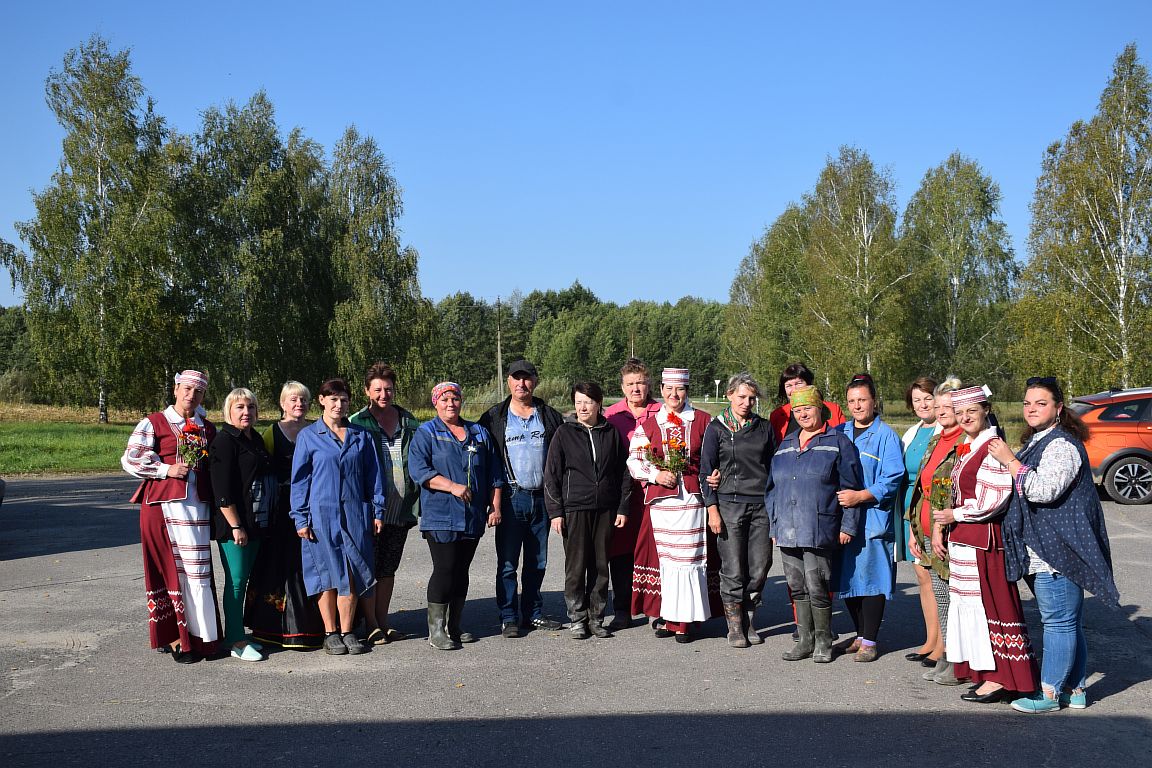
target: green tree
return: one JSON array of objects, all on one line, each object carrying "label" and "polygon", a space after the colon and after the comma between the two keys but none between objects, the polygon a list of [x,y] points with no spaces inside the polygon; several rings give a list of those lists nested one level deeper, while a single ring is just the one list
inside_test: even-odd
[{"label": "green tree", "polygon": [[164,201],[166,128],[132,69],[128,51],[112,52],[104,40],[96,36],[66,54],[62,69],[51,71],[46,84],[47,103],[65,132],[60,163],[48,187],[34,195],[35,218],[15,225],[30,252],[7,251],[2,258],[23,290],[32,344],[58,394],[72,400],[96,385],[100,422],[107,422],[109,399],[131,401],[159,386],[149,362],[169,344],[158,309],[167,284]]},{"label": "green tree", "polygon": [[1045,155],[1032,206],[1033,217],[1029,241],[1031,259],[1024,272],[1024,296],[1043,299],[1045,316],[1058,316],[1055,326],[1065,330],[1045,339],[1026,323],[1017,334],[1056,353],[1062,345],[1069,345],[1091,361],[1081,377],[1068,382],[1071,389],[1100,387],[1115,384],[1126,387],[1150,373],[1149,300],[1152,287],[1152,87],[1147,68],[1139,61],[1135,45],[1128,45],[1118,57],[1093,118],[1073,124],[1064,140],[1050,145]]},{"label": "green tree", "polygon": [[999,369],[1003,359],[1004,319],[1018,272],[1005,226],[1000,217],[1000,189],[975,162],[956,152],[940,165],[929,170],[905,210],[901,237],[917,272],[904,294],[912,308],[904,334],[905,358],[917,367],[902,372],[906,377],[927,373],[941,375],[963,371],[965,376],[986,379]]},{"label": "green tree", "polygon": [[496,365],[495,314],[492,306],[466,292],[458,292],[443,299],[436,304],[438,351],[433,357],[437,362],[432,371],[433,378],[454,380],[465,387],[474,387],[492,382],[496,376]]}]

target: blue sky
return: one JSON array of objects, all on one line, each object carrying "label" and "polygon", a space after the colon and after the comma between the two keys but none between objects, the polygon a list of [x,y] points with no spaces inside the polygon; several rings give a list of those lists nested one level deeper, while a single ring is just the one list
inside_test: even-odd
[{"label": "blue sky", "polygon": [[[174,129],[192,134],[204,109],[267,90],[284,132],[296,126],[329,149],[349,123],[377,139],[404,191],[403,240],[419,250],[422,288],[433,300],[462,289],[491,300],[514,290],[562,288],[578,279],[606,301],[675,300],[686,294],[725,301],[736,266],[766,225],[813,186],[823,164],[843,143],[859,146],[895,175],[901,207],[927,171],[957,149],[976,160],[1001,186],[1005,219],[1019,258],[1025,258],[1030,203],[1043,152],[1075,120],[1091,116],[1116,56],[1133,41],[1147,64],[1152,47],[1152,3],[1116,2],[1092,11],[1082,3],[816,3],[752,3],[604,2],[244,3],[183,4],[40,2],[10,6],[0,29],[0,169],[0,237],[15,242],[14,222],[32,216],[31,191],[46,186],[59,159],[61,132],[43,101],[43,80],[68,50],[98,32],[116,49],[131,48],[135,71]],[[20,302],[5,273],[0,276],[0,306]]]}]

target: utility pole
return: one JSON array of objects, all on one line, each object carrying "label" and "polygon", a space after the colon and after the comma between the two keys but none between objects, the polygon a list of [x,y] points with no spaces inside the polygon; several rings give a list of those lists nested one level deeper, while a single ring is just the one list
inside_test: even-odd
[{"label": "utility pole", "polygon": [[497,369],[497,382],[498,386],[503,386],[504,378],[502,364],[502,344],[501,331],[500,308],[500,297],[496,296],[496,303],[497,339],[496,361]]}]

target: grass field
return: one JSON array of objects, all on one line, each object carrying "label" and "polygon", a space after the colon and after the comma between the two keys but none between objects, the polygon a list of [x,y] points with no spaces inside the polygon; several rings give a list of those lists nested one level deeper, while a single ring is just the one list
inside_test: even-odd
[{"label": "grass field", "polygon": [[[132,411],[115,411],[110,414],[111,423],[104,425],[96,423],[96,409],[79,409],[63,407],[0,403],[0,476],[7,477],[30,474],[116,472],[121,470],[119,461],[132,428],[143,414]],[[1016,443],[1023,425],[1018,403],[999,403],[996,408],[1010,443]],[[901,403],[886,407],[885,420],[900,434],[916,420]],[[488,405],[481,403],[471,404],[466,401],[464,418],[476,420]],[[727,402],[693,401],[694,406],[716,415]],[[418,419],[429,419],[435,414],[430,407],[411,408]],[[564,412],[570,410],[567,402],[555,403]],[[261,422],[261,430],[269,422]],[[209,416],[219,422],[214,413]]]}]

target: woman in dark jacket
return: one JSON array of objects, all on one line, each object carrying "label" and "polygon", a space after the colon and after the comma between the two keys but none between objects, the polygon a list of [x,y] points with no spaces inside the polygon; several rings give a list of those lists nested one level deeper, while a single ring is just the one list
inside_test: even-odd
[{"label": "woman in dark jacket", "polygon": [[1054,377],[1029,378],[1022,407],[1025,421],[1024,446],[1017,457],[1000,439],[991,440],[988,453],[1013,474],[1014,490],[1003,526],[1007,579],[1025,578],[1036,599],[1043,624],[1043,653],[1040,678],[1042,690],[1012,702],[1012,708],[1025,713],[1051,712],[1065,706],[1080,709],[1086,708],[1087,645],[1082,623],[1084,590],[1088,590],[1108,605],[1118,606],[1119,595],[1113,577],[1110,549],[1103,513],[1083,443],[1089,433],[1081,420],[1065,406],[1063,393]]},{"label": "woman in dark jacket", "polygon": [[223,603],[225,622],[224,642],[231,646],[231,657],[246,661],[261,661],[265,659],[261,646],[247,637],[244,626],[244,604],[248,583],[261,541],[268,529],[269,513],[274,503],[277,485],[275,470],[262,438],[253,428],[257,420],[258,406],[254,394],[246,388],[232,389],[225,401],[223,411],[225,423],[209,447],[209,462],[214,498],[213,526],[225,575]]},{"label": "woman in dark jacket", "polygon": [[815,387],[808,386],[794,390],[789,397],[792,410],[800,428],[786,436],[773,457],[766,503],[773,537],[780,549],[785,577],[794,602],[798,640],[793,648],[783,654],[783,659],[790,661],[812,657],[816,663],[832,662],[831,611],[829,588],[831,580],[831,561],[839,548],[848,543],[860,532],[859,509],[841,507],[837,495],[840,490],[861,490],[863,486],[860,459],[855,445],[844,433],[829,428],[822,415],[822,401]]},{"label": "woman in dark jacket", "polygon": [[550,444],[545,467],[545,501],[553,532],[563,535],[565,555],[565,596],[573,639],[588,639],[590,630],[599,638],[610,638],[613,634],[598,621],[608,600],[608,572],[607,545],[611,527],[622,528],[627,520],[632,481],[626,465],[627,449],[617,430],[600,414],[604,391],[596,382],[580,382],[571,389],[576,419],[565,421],[557,430]]},{"label": "woman in dark jacket", "polygon": [[717,545],[721,559],[721,592],[730,646],[740,648],[764,642],[754,628],[753,618],[772,559],[772,545],[764,499],[775,442],[771,423],[752,411],[760,394],[759,384],[748,372],[742,372],[730,377],[726,392],[730,405],[707,426],[701,452],[700,475],[709,528],[717,537]]}]

